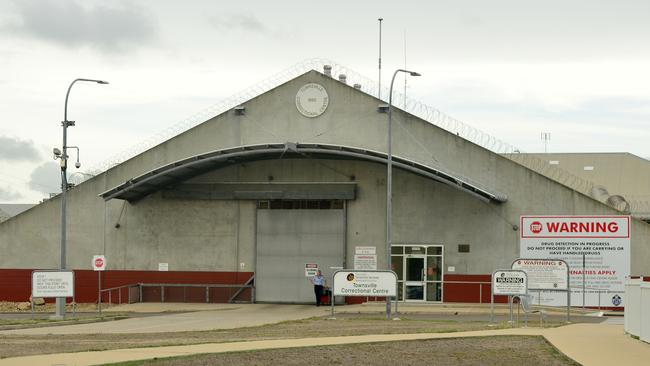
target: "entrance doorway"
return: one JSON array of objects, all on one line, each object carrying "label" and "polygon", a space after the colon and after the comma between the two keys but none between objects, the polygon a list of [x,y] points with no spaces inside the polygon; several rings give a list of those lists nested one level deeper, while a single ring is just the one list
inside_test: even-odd
[{"label": "entrance doorway", "polygon": [[255,286],[255,299],[259,302],[290,303],[315,303],[314,288],[305,273],[306,264],[316,263],[327,280],[332,276],[332,267],[343,267],[345,248],[345,211],[344,202],[339,200],[275,200],[273,201],[259,201],[257,212],[257,232]]},{"label": "entrance doorway", "polygon": [[443,278],[443,245],[412,245],[402,244],[400,245],[393,245],[391,258],[392,268],[398,275],[398,298],[401,301],[416,302],[441,302],[443,299],[443,290],[442,286]]}]

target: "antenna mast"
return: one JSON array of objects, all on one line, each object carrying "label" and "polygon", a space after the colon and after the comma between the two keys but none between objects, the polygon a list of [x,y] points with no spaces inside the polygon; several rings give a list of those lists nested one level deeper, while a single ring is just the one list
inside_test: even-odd
[{"label": "antenna mast", "polygon": [[549,132],[542,132],[541,135],[541,140],[543,141],[544,145],[544,153],[547,153],[547,145],[551,138],[551,133]]},{"label": "antenna mast", "polygon": [[[404,70],[408,70],[408,68],[406,66],[406,29],[404,29]],[[406,110],[406,77],[407,73],[404,73],[404,110]]]}]

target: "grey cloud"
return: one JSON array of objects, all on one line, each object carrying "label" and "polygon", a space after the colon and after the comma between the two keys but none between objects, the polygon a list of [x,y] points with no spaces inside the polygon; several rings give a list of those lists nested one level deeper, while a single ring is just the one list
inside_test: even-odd
[{"label": "grey cloud", "polygon": [[53,162],[47,162],[35,168],[30,177],[28,185],[32,190],[48,194],[51,193],[57,193],[61,191],[60,187],[61,183],[61,171],[59,165]]},{"label": "grey cloud", "polygon": [[11,161],[35,161],[39,159],[40,155],[33,142],[31,141],[25,141],[15,138],[0,136],[0,160]]},{"label": "grey cloud", "polygon": [[10,189],[7,189],[0,187],[0,201],[13,201],[18,200],[24,198],[21,194]]},{"label": "grey cloud", "polygon": [[86,2],[42,0],[21,0],[14,3],[17,11],[13,20],[0,25],[0,32],[12,32],[26,37],[33,38],[73,48],[87,46],[111,52],[120,51],[135,45],[146,43],[154,39],[157,34],[156,23],[143,9],[129,2],[99,4]]}]

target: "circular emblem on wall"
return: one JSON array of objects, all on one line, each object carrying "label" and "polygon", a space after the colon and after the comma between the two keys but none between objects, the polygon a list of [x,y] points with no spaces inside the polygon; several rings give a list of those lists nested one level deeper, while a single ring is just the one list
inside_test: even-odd
[{"label": "circular emblem on wall", "polygon": [[320,116],[327,108],[329,101],[327,92],[323,86],[315,83],[310,83],[301,87],[296,94],[296,106],[299,112],[306,117],[312,118]]}]

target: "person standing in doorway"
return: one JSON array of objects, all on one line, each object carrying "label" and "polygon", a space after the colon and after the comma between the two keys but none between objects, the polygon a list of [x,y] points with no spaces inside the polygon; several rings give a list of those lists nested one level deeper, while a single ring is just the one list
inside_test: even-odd
[{"label": "person standing in doorway", "polygon": [[320,306],[321,302],[321,298],[323,294],[324,284],[325,284],[325,280],[320,270],[317,270],[317,275],[313,277],[312,276],[311,281],[314,286],[314,291],[316,298],[316,306]]}]

